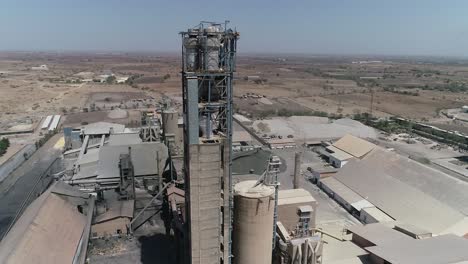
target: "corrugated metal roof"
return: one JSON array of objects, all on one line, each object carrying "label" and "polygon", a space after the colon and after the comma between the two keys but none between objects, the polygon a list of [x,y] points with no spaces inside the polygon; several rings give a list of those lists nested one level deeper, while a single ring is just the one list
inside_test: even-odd
[{"label": "corrugated metal roof", "polygon": [[349,204],[351,204],[359,202],[363,200],[364,200],[364,198],[333,177],[327,177],[329,178],[322,179],[320,180],[321,184],[325,185],[326,187],[339,196]]},{"label": "corrugated metal roof", "polygon": [[362,225],[356,225],[348,227],[347,230],[351,233],[355,234],[365,239],[375,245],[381,245],[390,244],[396,241],[401,241],[414,240],[413,238],[393,229],[390,227],[381,223],[372,223],[374,224],[369,224],[361,226]]},{"label": "corrugated metal roof", "polygon": [[87,153],[84,154],[81,159],[78,159],[76,163],[78,165],[82,165],[90,163],[96,163],[99,159],[99,149],[97,148],[93,148],[91,149],[87,149]]},{"label": "corrugated metal roof", "polygon": [[88,178],[97,177],[98,173],[98,164],[96,163],[94,164],[89,164],[80,166],[77,170],[76,174],[74,174],[72,180],[84,179]]},{"label": "corrugated metal roof", "polygon": [[363,208],[367,208],[371,207],[375,208],[373,204],[368,201],[364,199],[363,199],[359,201],[351,204],[351,206],[357,210],[357,211],[361,211]]},{"label": "corrugated metal roof", "polygon": [[429,235],[427,234],[432,235],[429,231],[413,225],[404,223],[396,223],[395,225],[395,229],[401,232],[406,232],[414,236]]},{"label": "corrugated metal roof", "polygon": [[125,128],[125,126],[120,124],[105,122],[95,122],[97,123],[92,123],[81,127],[82,133],[86,135],[92,135],[109,134],[110,132],[111,127],[113,131],[115,133],[123,133]]},{"label": "corrugated metal roof", "polygon": [[[88,200],[82,198],[84,194],[78,191],[63,185],[63,183],[57,183],[50,188],[32,203],[26,210],[7,235],[0,243],[0,263],[29,263],[48,264],[55,263],[59,264],[64,263],[72,263],[77,252],[86,252],[87,241],[81,241],[85,235],[84,233],[87,229],[88,222],[90,218],[78,211],[76,204],[83,204]],[[91,206],[94,204],[88,201]],[[81,250],[77,251],[80,246]]]},{"label": "corrugated metal roof", "polygon": [[393,243],[389,243],[365,248],[370,252],[391,263],[416,264],[435,264],[458,263],[464,263],[468,262],[468,240],[454,235],[443,235],[424,239],[397,240]]},{"label": "corrugated metal roof", "polygon": [[121,134],[113,134],[109,136],[109,138],[108,145],[112,145],[110,146],[117,145],[126,145],[142,143],[142,141],[138,133],[125,133]]},{"label": "corrugated metal roof", "polygon": [[355,157],[360,158],[362,157],[371,151],[377,146],[367,141],[349,134],[343,137],[334,143],[333,146]]},{"label": "corrugated metal roof", "polygon": [[99,158],[98,179],[118,178],[120,174],[119,167],[119,162],[120,154],[127,154],[129,146],[131,147],[131,157],[134,169],[135,176],[154,175],[161,173],[165,164],[167,157],[167,148],[163,143],[155,142],[148,142],[150,143],[145,143],[130,145],[112,146],[103,146],[100,151]]},{"label": "corrugated metal roof", "polygon": [[123,217],[133,218],[134,210],[134,204],[135,204],[134,200],[116,200],[108,204],[108,209],[106,212],[95,217],[94,222],[93,224],[100,223],[111,220],[116,218]]},{"label": "corrugated metal roof", "polygon": [[303,202],[316,202],[315,198],[307,191],[303,189],[299,188],[299,189],[278,190],[278,205],[291,204]]},{"label": "corrugated metal roof", "polygon": [[335,239],[328,239],[326,244],[323,247],[323,263],[327,264],[332,263],[344,263],[348,264],[355,263],[363,263],[361,262],[352,262],[356,259],[360,259],[357,257],[368,255],[368,252],[358,246],[350,241],[339,241]]},{"label": "corrugated metal roof", "polygon": [[325,148],[333,153],[329,153],[329,156],[332,157],[333,157],[338,160],[343,161],[348,160],[354,157],[354,156],[351,155],[333,146],[329,146]]},{"label": "corrugated metal roof", "polygon": [[367,208],[362,208],[362,211],[364,211],[369,215],[371,216],[379,222],[387,222],[394,221],[394,219],[389,216],[382,211],[376,207],[365,207]]},{"label": "corrugated metal roof", "polygon": [[334,177],[396,220],[422,227],[436,234],[441,232],[463,219],[462,214],[428,195],[390,176],[395,173],[405,173],[404,167],[396,168],[399,166],[393,164],[392,157],[387,155],[387,151],[379,149],[375,149],[364,158],[366,159],[349,161]]}]

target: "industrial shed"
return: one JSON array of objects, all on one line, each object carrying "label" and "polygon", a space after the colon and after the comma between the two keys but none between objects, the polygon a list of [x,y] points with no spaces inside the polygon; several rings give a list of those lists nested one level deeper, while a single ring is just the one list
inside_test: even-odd
[{"label": "industrial shed", "polygon": [[121,145],[129,145],[142,143],[142,139],[141,139],[139,134],[137,133],[123,133],[121,134],[111,134],[109,137],[108,144],[106,144],[110,146]]},{"label": "industrial shed", "polygon": [[130,146],[131,158],[134,169],[134,174],[136,177],[162,175],[165,163],[168,156],[167,152],[167,148],[163,143],[155,142],[145,143],[130,145],[108,146],[104,146],[100,149],[99,156],[99,174],[98,179],[107,179],[118,178],[120,177],[120,173],[118,165],[120,154],[127,154]]},{"label": "industrial shed", "polygon": [[327,149],[326,150],[329,161],[331,165],[337,168],[341,168],[350,160],[354,158],[352,155],[337,148],[333,146],[329,146],[325,148]]},{"label": "industrial shed", "polygon": [[310,173],[312,175],[309,175],[309,180],[311,180],[315,183],[322,179],[324,179],[332,176],[336,174],[338,170],[338,169],[335,168],[330,166],[324,166],[321,164],[316,164],[318,165],[313,164],[309,166],[309,164],[302,164],[301,166],[301,170],[306,172],[304,173],[306,174]]},{"label": "industrial shed", "polygon": [[92,238],[97,238],[113,236],[117,236],[126,235],[130,233],[130,223],[133,218],[134,210],[134,200],[113,200],[109,206],[107,211],[95,217],[91,230]]},{"label": "industrial shed", "polygon": [[402,223],[396,223],[394,229],[416,239],[423,239],[432,237],[432,233],[428,231],[413,225]]},{"label": "industrial shed", "polygon": [[361,247],[362,248],[379,245],[383,245],[396,242],[394,241],[402,241],[415,240],[407,235],[393,229],[392,230],[393,225],[387,225],[380,223],[375,223],[361,226],[362,225],[357,225],[351,226],[347,228],[348,233],[352,233],[352,242]]},{"label": "industrial shed", "polygon": [[339,149],[353,156],[353,157],[361,159],[375,148],[377,147],[377,146],[365,140],[355,136],[348,134],[343,137],[334,143],[333,144],[334,147]]},{"label": "industrial shed", "polygon": [[393,243],[387,243],[371,247],[367,247],[366,250],[371,254],[370,258],[373,262],[378,264],[391,263],[414,264],[425,264],[468,263],[468,239],[467,239],[451,234],[422,239],[410,239],[394,240]]},{"label": "industrial shed", "polygon": [[394,219],[423,228],[435,234],[439,234],[463,220],[463,215],[459,212],[417,189],[409,185],[402,182],[392,175],[396,173],[405,173],[404,167],[398,164],[392,164],[400,160],[388,155],[386,150],[375,149],[362,160],[353,160],[336,174],[335,178],[361,196],[366,198],[366,199]]},{"label": "industrial shed", "polygon": [[94,198],[88,194],[83,193],[72,187],[62,182],[55,182],[51,187],[35,200],[31,204],[25,211],[5,237],[0,241],[0,263],[10,264],[19,263],[56,264],[69,263],[85,263],[88,242],[94,206]]},{"label": "industrial shed", "polygon": [[360,215],[359,217],[360,221],[366,224],[376,223],[383,222],[390,222],[395,220],[376,207],[372,206],[374,207],[368,207],[364,208],[360,211]]},{"label": "industrial shed", "polygon": [[286,229],[290,231],[294,230],[299,219],[297,212],[299,206],[311,206],[313,210],[310,225],[310,227],[315,227],[315,221],[316,209],[318,204],[314,197],[307,191],[303,189],[291,189],[287,190],[282,190],[278,191],[278,221],[280,221]]},{"label": "industrial shed", "polygon": [[112,133],[123,133],[125,129],[125,126],[120,124],[105,122],[97,122],[86,125],[85,125],[80,128],[82,136],[83,135],[97,136],[104,135],[108,135]]},{"label": "industrial shed", "polygon": [[361,196],[343,184],[339,181],[332,177],[328,177],[330,178],[321,179],[319,185],[322,189],[326,193],[338,203],[344,207],[348,211],[353,214],[358,215],[362,208],[375,206],[366,200]]}]

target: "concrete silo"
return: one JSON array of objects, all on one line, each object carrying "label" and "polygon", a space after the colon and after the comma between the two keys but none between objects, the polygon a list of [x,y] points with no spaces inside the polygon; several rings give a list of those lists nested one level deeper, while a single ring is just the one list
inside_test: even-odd
[{"label": "concrete silo", "polygon": [[275,203],[274,198],[275,188],[272,186],[259,185],[255,187],[256,181],[244,181],[235,185],[234,190],[234,210],[233,233],[233,263],[238,264],[272,264],[272,249],[274,210]]}]

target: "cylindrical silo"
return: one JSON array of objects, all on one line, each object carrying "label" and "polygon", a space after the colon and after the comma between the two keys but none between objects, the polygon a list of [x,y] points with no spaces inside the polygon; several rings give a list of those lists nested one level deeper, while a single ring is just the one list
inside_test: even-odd
[{"label": "cylindrical silo", "polygon": [[177,134],[178,124],[178,113],[177,111],[168,109],[169,110],[164,110],[162,113],[162,121],[163,131],[165,135],[172,134],[172,135],[176,135]]},{"label": "cylindrical silo", "polygon": [[233,264],[272,264],[272,247],[273,231],[274,209],[275,202],[274,197],[275,187],[262,185],[255,186],[256,181],[244,181],[235,185],[234,190],[234,210],[233,233]]}]

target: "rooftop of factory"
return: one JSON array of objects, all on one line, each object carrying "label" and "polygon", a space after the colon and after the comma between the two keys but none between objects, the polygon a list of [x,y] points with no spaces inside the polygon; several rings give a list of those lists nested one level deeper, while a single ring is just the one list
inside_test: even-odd
[{"label": "rooftop of factory", "polygon": [[299,189],[278,190],[278,205],[292,204],[299,203],[309,203],[309,202],[313,203],[317,203],[317,202],[313,196],[307,191],[299,188]]},{"label": "rooftop of factory", "polygon": [[141,176],[158,174],[163,169],[158,166],[163,166],[167,156],[167,148],[163,143],[155,142],[146,142],[148,143],[114,146],[104,146],[100,149],[99,156],[99,168],[98,172],[99,174],[98,179],[119,177],[120,174],[118,165],[120,154],[125,154],[131,152],[131,158],[134,169],[135,176]]},{"label": "rooftop of factory", "polygon": [[424,172],[441,173],[434,170],[426,169],[421,165],[388,151],[381,149],[375,149],[362,160],[353,160],[349,162],[334,177],[346,186],[396,220],[422,227],[436,234],[442,233],[464,219],[464,216],[458,211],[448,206],[427,193],[422,191],[399,180],[397,177],[403,177],[409,174],[416,174],[420,177],[420,181],[424,182]]},{"label": "rooftop of factory", "polygon": [[361,226],[357,225],[351,226],[347,228],[348,232],[353,234],[353,241],[356,240],[354,236],[358,236],[363,239],[364,239],[373,245],[381,245],[389,243],[393,243],[395,241],[399,241],[412,240],[414,239],[407,235],[393,229],[394,224],[380,223],[374,223]]},{"label": "rooftop of factory", "polygon": [[125,129],[125,126],[120,124],[105,122],[97,122],[85,125],[84,125],[80,127],[81,133],[84,135],[95,135],[110,134],[111,132],[116,133],[123,133]]},{"label": "rooftop of factory", "polygon": [[320,184],[324,186],[326,191],[331,192],[329,195],[337,195],[347,202],[348,203],[352,205],[352,204],[357,203],[363,200],[364,200],[364,198],[345,185],[341,182],[333,177],[327,177],[329,178],[322,179],[320,180]]},{"label": "rooftop of factory", "polygon": [[108,199],[106,204],[107,210],[103,213],[96,216],[93,221],[93,224],[106,222],[120,217],[124,217],[133,218],[134,212],[134,200],[126,200]]},{"label": "rooftop of factory", "polygon": [[323,264],[356,264],[371,263],[363,260],[369,253],[355,244],[350,241],[340,241],[333,238],[325,237],[327,243],[325,245],[323,249]]},{"label": "rooftop of factory", "polygon": [[112,134],[109,136],[108,145],[126,145],[142,143],[142,139],[141,139],[139,134],[137,133],[125,133],[121,134]]},{"label": "rooftop of factory", "polygon": [[10,231],[3,239],[0,244],[0,262],[5,263],[77,263],[84,263],[86,259],[86,249],[88,242],[92,216],[94,208],[94,198],[62,182],[55,182],[51,187],[35,200],[31,204],[17,221]]},{"label": "rooftop of factory", "polygon": [[394,240],[393,242],[366,248],[367,251],[389,263],[434,264],[457,263],[468,263],[468,240],[464,238],[451,234],[422,239],[402,239]]},{"label": "rooftop of factory", "polygon": [[337,141],[333,143],[333,146],[338,149],[347,153],[357,158],[361,158],[371,151],[376,147],[376,145],[358,137],[348,134],[343,137]]},{"label": "rooftop of factory", "polygon": [[354,156],[332,145],[332,146],[325,147],[330,154],[329,155],[334,158],[338,160],[345,161],[354,158]]}]

